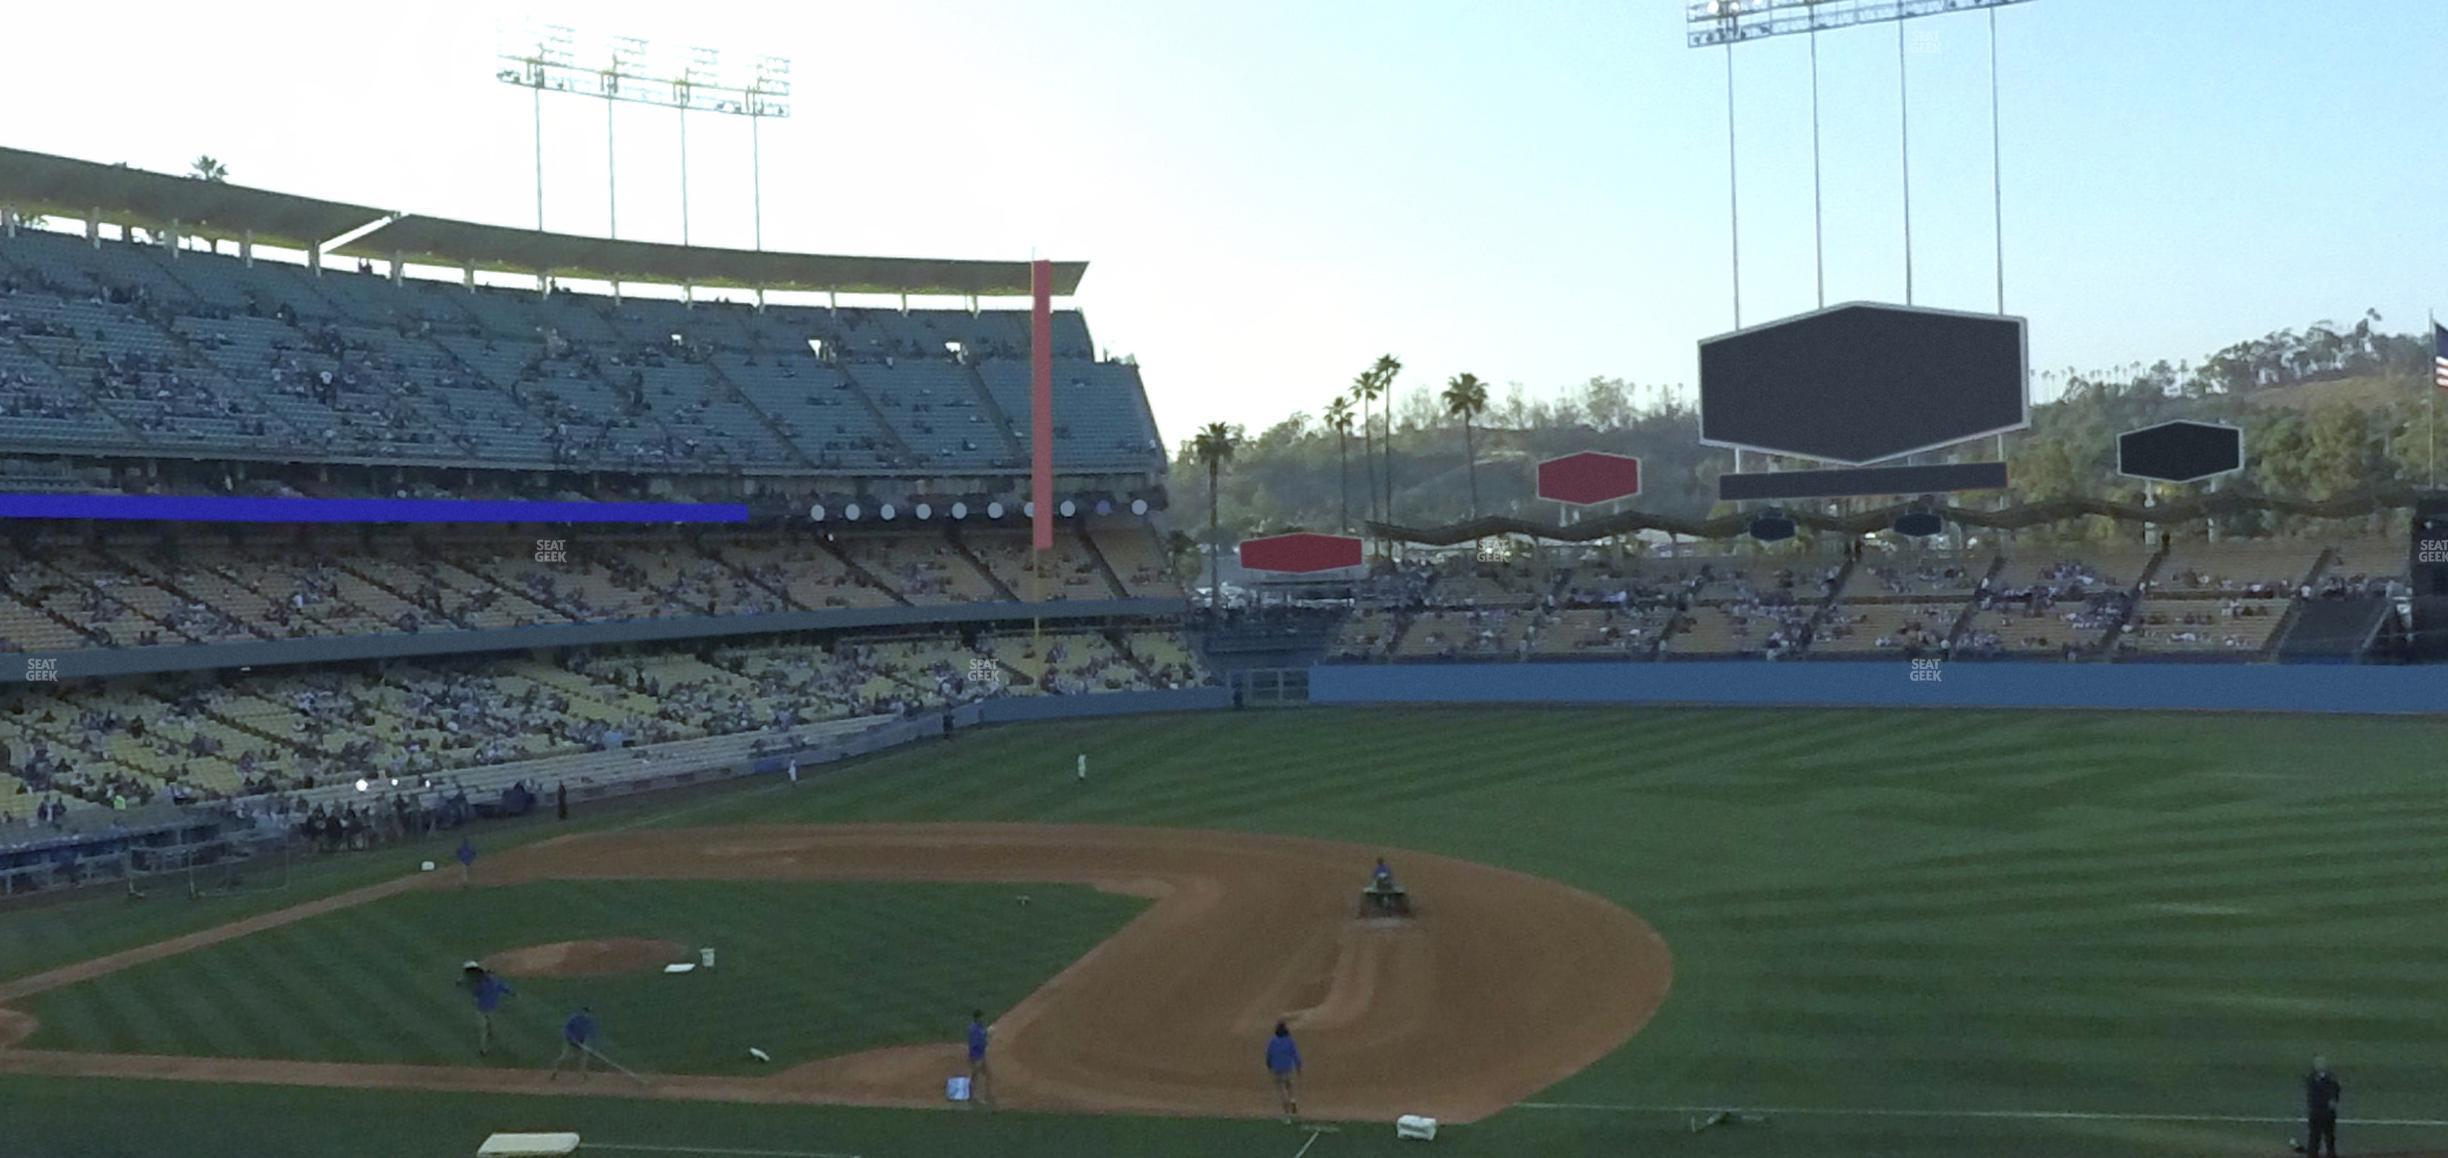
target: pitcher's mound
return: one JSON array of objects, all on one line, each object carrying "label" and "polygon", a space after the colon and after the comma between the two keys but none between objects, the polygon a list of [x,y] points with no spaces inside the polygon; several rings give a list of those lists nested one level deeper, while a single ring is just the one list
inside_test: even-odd
[{"label": "pitcher's mound", "polygon": [[504,951],[485,958],[483,963],[490,971],[512,977],[569,977],[657,971],[665,964],[686,959],[690,951],[680,944],[666,940],[625,938],[551,943]]}]

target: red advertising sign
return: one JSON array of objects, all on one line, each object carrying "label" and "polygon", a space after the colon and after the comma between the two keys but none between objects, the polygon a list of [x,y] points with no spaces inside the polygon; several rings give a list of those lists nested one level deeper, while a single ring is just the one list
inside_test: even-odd
[{"label": "red advertising sign", "polygon": [[1537,493],[1539,498],[1577,505],[1591,505],[1636,496],[1640,493],[1640,461],[1634,457],[1601,452],[1581,452],[1539,462],[1537,469]]},{"label": "red advertising sign", "polygon": [[1247,540],[1239,545],[1241,565],[1251,570],[1288,573],[1308,573],[1361,565],[1363,557],[1363,543],[1358,537],[1301,532]]}]

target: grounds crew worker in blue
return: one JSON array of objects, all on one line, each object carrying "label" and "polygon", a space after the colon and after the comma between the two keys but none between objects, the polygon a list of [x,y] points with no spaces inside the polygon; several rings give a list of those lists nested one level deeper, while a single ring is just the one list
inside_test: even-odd
[{"label": "grounds crew worker in blue", "polygon": [[1278,1021],[1266,1049],[1266,1067],[1272,1077],[1280,1098],[1285,1121],[1290,1122],[1297,1118],[1299,1113],[1295,1082],[1302,1068],[1301,1056],[1285,1022]]},{"label": "grounds crew worker in blue", "polygon": [[974,1010],[967,1032],[967,1055],[970,1086],[970,1105],[990,1110],[994,1108],[990,1070],[987,1058],[990,1041],[989,1029],[983,1021],[983,1010]]},{"label": "grounds crew worker in blue", "polygon": [[2304,1142],[2304,1153],[2312,1158],[2323,1158],[2322,1142],[2326,1140],[2326,1158],[2337,1158],[2336,1130],[2341,1089],[2338,1079],[2328,1068],[2324,1057],[2316,1055],[2312,1060],[2312,1068],[2304,1080],[2306,1102],[2307,1132]]}]

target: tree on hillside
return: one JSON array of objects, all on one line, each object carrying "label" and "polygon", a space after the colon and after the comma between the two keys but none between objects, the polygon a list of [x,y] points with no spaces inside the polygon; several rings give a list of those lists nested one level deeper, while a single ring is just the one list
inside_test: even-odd
[{"label": "tree on hillside", "polygon": [[190,177],[208,182],[225,183],[229,176],[227,166],[215,158],[207,154],[198,156],[191,164]]},{"label": "tree on hillside", "polygon": [[1384,485],[1385,493],[1384,514],[1389,523],[1395,519],[1394,504],[1393,453],[1394,447],[1392,415],[1396,380],[1402,368],[1401,362],[1391,353],[1379,356],[1369,371],[1375,378],[1379,390],[1388,402],[1384,408],[1386,425]]},{"label": "tree on hillside", "polygon": [[1334,431],[1337,436],[1339,493],[1341,510],[1340,530],[1347,535],[1351,530],[1348,487],[1348,437],[1351,431],[1354,415],[1351,399],[1345,395],[1338,394],[1324,411],[1324,420],[1328,428]]},{"label": "tree on hillside", "polygon": [[1223,422],[1211,422],[1194,438],[1192,447],[1195,457],[1207,468],[1210,485],[1210,525],[1209,546],[1211,566],[1210,588],[1211,610],[1219,609],[1221,592],[1220,573],[1221,542],[1220,529],[1220,474],[1223,466],[1231,460],[1240,438],[1239,430]]},{"label": "tree on hillside", "polygon": [[[2184,359],[2141,358],[2097,370],[2068,365],[2036,372],[2030,430],[2005,440],[2011,479],[2005,505],[2076,495],[2139,503],[2143,486],[2116,473],[2115,440],[2120,432],[2179,418],[2234,424],[2245,429],[2247,469],[2211,490],[2272,497],[2333,498],[2426,480],[2431,459],[2425,410],[2432,356],[2427,334],[2385,334],[2375,316],[2340,311],[2338,323],[2318,322]],[[1373,364],[1322,423],[1291,418],[1235,445],[1232,501],[1236,528],[1326,527],[1341,512],[1356,532],[1364,516],[1399,507],[1411,522],[1440,523],[1465,515],[1536,514],[1529,463],[1576,451],[1603,450],[1641,457],[1648,486],[1640,508],[1689,519],[1715,511],[1715,480],[1727,467],[1725,451],[1701,446],[1691,401],[1654,387],[1601,378],[1537,395],[1511,383],[1469,419],[1459,444],[1442,439],[1456,417],[1442,397],[1448,383],[1430,382],[1392,393]],[[1384,431],[1375,413],[1361,413],[1370,513],[1349,509],[1348,428],[1334,417],[1364,405],[1387,412],[1393,436],[1408,436],[1403,485],[1392,492],[1377,483],[1375,444]],[[2382,525],[2369,515],[2340,518],[2270,512],[2221,520],[2221,534],[2326,534]],[[2012,532],[2014,538],[2035,542],[2130,536],[2135,528],[2086,516]],[[1185,438],[1172,465],[1180,477],[1197,477],[1202,463]],[[1985,441],[1936,455],[1947,461],[1993,453]],[[1480,425],[1493,432],[1486,462],[1480,464],[1476,443]],[[1491,467],[1485,487],[1475,478],[1477,464]]]},{"label": "tree on hillside", "polygon": [[1476,483],[1476,457],[1472,421],[1486,409],[1488,400],[1486,385],[1472,373],[1463,372],[1449,379],[1442,396],[1446,410],[1461,420],[1464,434],[1466,465],[1469,482],[1469,513],[1474,520],[1480,513],[1478,490]]},{"label": "tree on hillside", "polygon": [[1195,581],[1197,544],[1193,538],[1179,530],[1173,530],[1165,537],[1164,546],[1172,573],[1177,579],[1186,583]]},{"label": "tree on hillside", "polygon": [[1351,396],[1360,403],[1360,419],[1364,442],[1364,478],[1367,488],[1369,518],[1374,522],[1378,511],[1377,501],[1378,495],[1373,428],[1370,418],[1370,404],[1378,397],[1380,390],[1374,370],[1368,370],[1356,376],[1351,387]]}]

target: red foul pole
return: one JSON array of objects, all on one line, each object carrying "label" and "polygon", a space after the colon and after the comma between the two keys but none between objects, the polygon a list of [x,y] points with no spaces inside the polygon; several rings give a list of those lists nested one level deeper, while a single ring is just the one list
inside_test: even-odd
[{"label": "red foul pole", "polygon": [[1054,538],[1053,521],[1054,428],[1052,384],[1052,268],[1049,260],[1035,260],[1031,267],[1033,307],[1031,339],[1032,461],[1031,496],[1036,508],[1032,523],[1034,549],[1039,552],[1052,551]]}]

